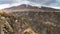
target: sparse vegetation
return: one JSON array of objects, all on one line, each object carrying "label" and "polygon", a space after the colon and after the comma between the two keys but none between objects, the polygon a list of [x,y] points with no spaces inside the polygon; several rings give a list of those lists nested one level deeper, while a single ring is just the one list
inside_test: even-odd
[{"label": "sparse vegetation", "polygon": [[60,22],[59,24],[60,20],[60,13],[56,12],[15,12],[11,13],[7,13],[9,14],[3,13],[4,14],[0,13],[0,33],[3,34],[25,34],[23,33],[28,32],[30,34],[60,34]]}]

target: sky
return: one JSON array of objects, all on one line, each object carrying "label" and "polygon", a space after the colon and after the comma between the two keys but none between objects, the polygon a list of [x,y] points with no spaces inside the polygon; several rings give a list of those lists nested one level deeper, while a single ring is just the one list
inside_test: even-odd
[{"label": "sky", "polygon": [[42,6],[51,7],[56,9],[60,9],[60,0],[0,0],[0,9],[9,8],[7,7],[17,6],[23,4],[28,4],[34,6],[41,7]]}]

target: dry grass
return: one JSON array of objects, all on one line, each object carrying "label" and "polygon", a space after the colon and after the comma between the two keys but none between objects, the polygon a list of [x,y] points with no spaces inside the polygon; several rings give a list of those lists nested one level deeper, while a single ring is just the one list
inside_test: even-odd
[{"label": "dry grass", "polygon": [[58,13],[50,12],[19,12],[7,13],[6,11],[2,11],[1,9],[0,16],[0,33],[3,34],[26,34],[24,33],[33,34],[44,34],[42,33],[46,34],[50,34],[48,33],[53,34],[60,34],[59,31],[60,33],[60,25],[59,27],[60,23],[59,24],[60,20],[60,16],[59,18],[60,14],[60,13],[56,12]]}]

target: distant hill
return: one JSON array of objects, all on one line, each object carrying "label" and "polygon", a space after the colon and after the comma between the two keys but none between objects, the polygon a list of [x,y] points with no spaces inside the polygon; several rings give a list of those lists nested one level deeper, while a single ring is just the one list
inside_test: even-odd
[{"label": "distant hill", "polygon": [[34,6],[23,4],[22,5],[10,7],[11,8],[5,8],[8,9],[17,9],[15,8],[20,9],[25,9],[26,8],[31,9],[35,9],[39,8]]},{"label": "distant hill", "polygon": [[51,8],[49,7],[45,7],[43,6],[40,8],[36,6],[27,5],[25,4],[21,4],[23,5],[15,6],[8,8],[7,8],[3,10],[12,11],[20,11],[18,12],[23,11],[29,11],[40,12],[60,12],[60,10]]}]

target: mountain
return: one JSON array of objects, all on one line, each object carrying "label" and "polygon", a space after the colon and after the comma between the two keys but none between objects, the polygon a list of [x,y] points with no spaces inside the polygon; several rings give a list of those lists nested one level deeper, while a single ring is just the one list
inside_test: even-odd
[{"label": "mountain", "polygon": [[39,8],[34,6],[23,4],[22,5],[10,7],[11,8],[5,8],[8,9],[17,9],[15,8],[20,9],[35,9]]},{"label": "mountain", "polygon": [[25,11],[29,11],[40,12],[59,12],[60,10],[58,9],[51,8],[49,7],[41,6],[41,8],[37,7],[38,6],[33,6],[25,4],[21,4],[23,5],[15,6],[8,8],[4,9],[4,10],[12,12],[10,11],[20,11],[18,12]]}]

